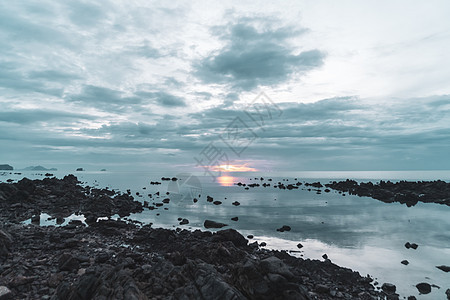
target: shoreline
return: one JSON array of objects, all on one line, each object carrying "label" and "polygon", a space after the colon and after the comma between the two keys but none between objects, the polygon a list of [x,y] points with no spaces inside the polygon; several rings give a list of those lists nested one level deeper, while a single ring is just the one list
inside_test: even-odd
[{"label": "shoreline", "polygon": [[[5,287],[13,298],[72,299],[89,299],[93,297],[149,299],[180,299],[205,298],[240,299],[331,299],[338,297],[353,299],[378,299],[382,294],[371,285],[372,278],[362,276],[357,272],[336,265],[327,259],[323,261],[296,258],[283,251],[261,249],[256,241],[250,244],[247,239],[233,229],[222,230],[218,232],[158,229],[153,228],[149,225],[139,226],[118,220],[97,220],[98,217],[109,217],[117,213],[123,217],[143,209],[142,204],[129,195],[107,190],[80,186],[75,176],[69,175],[62,179],[48,178],[41,180],[23,179],[14,184],[0,183],[0,195],[2,228],[0,236],[1,252],[0,286]],[[42,210],[58,219],[76,212],[85,214],[87,226],[77,219],[62,227],[19,224],[26,219],[35,217]]]}]

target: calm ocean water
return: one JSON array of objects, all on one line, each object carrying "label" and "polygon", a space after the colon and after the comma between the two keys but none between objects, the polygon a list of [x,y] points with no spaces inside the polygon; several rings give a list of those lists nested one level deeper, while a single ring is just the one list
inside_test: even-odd
[{"label": "calm ocean water", "polygon": [[[380,283],[389,282],[396,284],[400,296],[419,295],[415,287],[416,283],[425,282],[437,285],[429,295],[420,295],[421,299],[445,299],[445,290],[450,287],[450,274],[437,269],[436,265],[450,265],[450,207],[441,205],[420,203],[410,208],[397,203],[387,204],[371,198],[354,196],[343,196],[334,191],[320,194],[302,189],[294,190],[282,190],[271,187],[258,187],[247,190],[234,184],[238,182],[251,183],[295,183],[294,178],[301,182],[326,182],[349,178],[363,181],[394,180],[440,180],[450,181],[450,171],[419,171],[357,172],[340,172],[239,173],[226,174],[214,182],[211,178],[202,174],[182,174],[158,172],[72,172],[85,184],[125,191],[130,188],[137,201],[159,202],[168,196],[172,201],[163,208],[132,215],[132,219],[154,223],[153,227],[197,229],[203,229],[204,220],[209,219],[228,224],[245,235],[251,234],[255,236],[254,240],[267,242],[267,248],[298,251],[297,243],[303,244],[301,251],[290,254],[320,260],[325,252],[334,263],[357,270],[363,275],[370,274]],[[23,174],[2,173],[0,180],[27,178],[42,178],[42,172],[27,172],[15,171]],[[181,178],[178,182],[164,181],[161,186],[149,185],[150,181],[160,181],[161,176]],[[419,244],[418,250],[407,249],[403,246],[407,241]],[[216,206],[206,201],[207,194],[224,204]],[[293,229],[289,232],[277,232],[276,229],[287,224]],[[189,219],[190,224],[179,226],[178,217]],[[69,172],[52,172],[58,177],[62,177]],[[410,261],[408,266],[399,263],[404,259]],[[241,202],[239,207],[231,204],[235,201]],[[231,217],[239,217],[239,222],[232,221]],[[161,196],[158,200],[154,194],[159,191]],[[193,204],[192,197],[196,197],[200,200]],[[266,180],[272,178],[272,182]]]}]

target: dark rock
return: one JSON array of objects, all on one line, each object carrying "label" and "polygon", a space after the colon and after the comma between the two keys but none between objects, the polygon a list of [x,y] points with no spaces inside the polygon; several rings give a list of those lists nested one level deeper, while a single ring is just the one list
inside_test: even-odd
[{"label": "dark rock", "polygon": [[217,200],[212,203],[215,205],[221,205],[222,203],[223,202]]},{"label": "dark rock", "polygon": [[410,245],[413,250],[414,248],[414,250],[418,248],[418,245],[415,243],[413,243]]},{"label": "dark rock", "polygon": [[316,290],[317,292],[322,294],[329,293],[330,289],[329,286],[322,284],[317,284],[316,286]]},{"label": "dark rock", "polygon": [[58,267],[60,271],[69,271],[69,272],[73,271],[78,270],[79,266],[79,261],[70,254],[66,253],[64,254],[62,254],[58,262]]},{"label": "dark rock", "polygon": [[328,258],[327,254],[324,254],[323,253],[322,258],[326,260],[327,258],[328,260]]},{"label": "dark rock", "polygon": [[253,239],[255,237],[252,235],[247,235],[248,240],[249,239]]},{"label": "dark rock", "polygon": [[31,223],[37,225],[41,224],[40,223],[40,214],[35,214],[37,215],[33,215],[31,219]]},{"label": "dark rock", "polygon": [[84,169],[82,168],[77,168],[76,171],[84,171]]},{"label": "dark rock", "polygon": [[388,283],[383,283],[382,287],[381,288],[385,293],[390,294],[394,294],[396,291],[396,286],[394,284]]},{"label": "dark rock", "polygon": [[408,242],[406,242],[405,245],[406,248],[409,249],[411,248],[411,244]]},{"label": "dark rock", "polygon": [[297,246],[297,248],[301,249],[302,247],[303,249],[303,245],[300,243],[298,243]]},{"label": "dark rock", "polygon": [[450,266],[440,265],[442,266],[437,266],[435,267],[445,272],[450,272]]},{"label": "dark rock", "polygon": [[231,241],[235,246],[239,247],[247,245],[248,242],[240,233],[233,229],[225,229],[227,230],[222,230],[215,233],[213,238],[217,241]]},{"label": "dark rock", "polygon": [[267,258],[262,260],[261,259],[260,266],[264,271],[266,273],[272,273],[281,275],[287,278],[291,278],[294,276],[287,265],[280,259],[274,256],[271,256]]},{"label": "dark rock", "polygon": [[109,254],[105,252],[102,252],[100,253],[96,256],[95,261],[97,263],[106,263],[109,259],[110,261],[110,256]]},{"label": "dark rock", "polygon": [[447,299],[450,299],[450,289],[447,289],[446,292]]},{"label": "dark rock", "polygon": [[180,253],[180,252],[177,251],[166,255],[167,258],[171,261],[173,265],[177,266],[181,266],[185,264],[187,260],[185,256]]},{"label": "dark rock", "polygon": [[204,227],[209,229],[210,228],[221,228],[229,225],[226,224],[217,222],[210,220],[205,220],[204,223]]},{"label": "dark rock", "polygon": [[232,205],[237,206],[241,205],[240,204],[240,202],[236,201],[235,200],[232,204]]},{"label": "dark rock", "polygon": [[431,285],[427,283],[420,283],[416,285],[417,290],[422,294],[427,294],[431,292]]},{"label": "dark rock", "polygon": [[182,219],[179,224],[182,225],[184,225],[189,224],[189,220],[187,219]]},{"label": "dark rock", "polygon": [[233,221],[237,221],[240,219],[237,217],[232,217],[231,220]]},{"label": "dark rock", "polygon": [[407,300],[415,300],[418,299],[414,296],[408,296]]},{"label": "dark rock", "polygon": [[1,230],[0,231],[0,258],[3,257],[7,256],[9,254],[11,246],[13,242],[13,240],[10,234],[5,231]]},{"label": "dark rock", "polygon": [[208,195],[207,198],[207,202],[213,202],[214,199],[212,199],[214,198]]},{"label": "dark rock", "polygon": [[409,261],[408,260],[404,260],[400,262],[404,265],[408,265],[409,263]]},{"label": "dark rock", "polygon": [[266,242],[262,242],[259,244],[262,248],[263,247],[267,246]]},{"label": "dark rock", "polygon": [[281,226],[283,227],[277,229],[277,231],[282,232],[286,231],[290,231],[291,229],[291,227],[286,225]]}]

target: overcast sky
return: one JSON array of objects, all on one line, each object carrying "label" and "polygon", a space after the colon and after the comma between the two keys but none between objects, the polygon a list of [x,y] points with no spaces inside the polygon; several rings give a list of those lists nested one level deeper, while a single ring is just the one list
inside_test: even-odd
[{"label": "overcast sky", "polygon": [[[110,1],[41,1],[2,1],[0,7],[0,163],[8,163],[17,168],[38,164],[63,169],[83,167],[89,170],[108,169],[144,169],[172,167],[181,171],[210,163],[205,154],[226,158],[232,163],[263,171],[304,170],[399,170],[450,169],[450,1],[246,1]],[[266,110],[266,117],[254,115],[256,108]]]}]

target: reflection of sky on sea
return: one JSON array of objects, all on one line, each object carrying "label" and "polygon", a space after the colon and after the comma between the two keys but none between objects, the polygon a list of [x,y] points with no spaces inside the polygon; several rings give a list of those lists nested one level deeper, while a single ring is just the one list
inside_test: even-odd
[{"label": "reflection of sky on sea", "polygon": [[[167,197],[171,198],[171,204],[165,205],[168,209],[147,210],[139,214],[133,214],[131,218],[150,223],[155,227],[197,229],[203,229],[203,220],[208,219],[228,224],[245,235],[251,234],[255,236],[255,240],[266,242],[268,248],[299,251],[296,246],[300,241],[304,246],[299,253],[293,251],[292,255],[303,255],[307,258],[320,259],[325,252],[335,263],[360,271],[363,275],[368,273],[377,277],[379,282],[392,282],[396,284],[400,293],[405,296],[418,295],[414,285],[422,281],[441,286],[442,290],[435,290],[428,296],[421,295],[422,299],[434,299],[447,288],[448,274],[436,269],[435,265],[450,265],[450,207],[433,204],[420,203],[410,208],[397,203],[388,204],[369,198],[353,196],[343,196],[336,192],[318,194],[314,191],[302,190],[303,186],[296,190],[280,190],[273,187],[278,181],[287,184],[296,182],[291,178],[286,183],[280,178],[273,178],[269,187],[259,187],[247,189],[229,183],[263,183],[254,176],[242,176],[242,173],[224,173],[228,178],[213,182],[211,178],[198,176],[201,184],[201,195],[196,204],[192,200],[192,194],[185,198],[183,193],[191,193],[190,185],[183,184],[184,177],[178,182],[180,194],[172,193],[166,197],[169,183],[165,182],[157,186],[148,185],[150,181],[158,181],[162,174],[116,173],[85,173],[77,173],[80,180],[90,185],[107,186],[124,191],[129,188],[136,199],[141,201],[158,202]],[[404,244],[408,241],[420,244],[417,250],[405,249]],[[277,232],[276,229],[286,224],[292,227],[291,232]],[[224,204],[215,205],[206,201],[207,194]],[[179,226],[179,217],[188,219],[190,224]],[[299,182],[312,182],[320,179],[299,178]],[[405,259],[411,262],[405,267],[400,262]],[[236,223],[230,219],[237,216],[240,220]],[[154,195],[158,190],[162,194],[159,198]],[[231,204],[236,201],[240,202],[239,207]],[[321,179],[322,184],[327,182],[331,179]],[[135,196],[138,191],[142,196]],[[152,198],[148,197],[149,193],[153,194]]]}]

